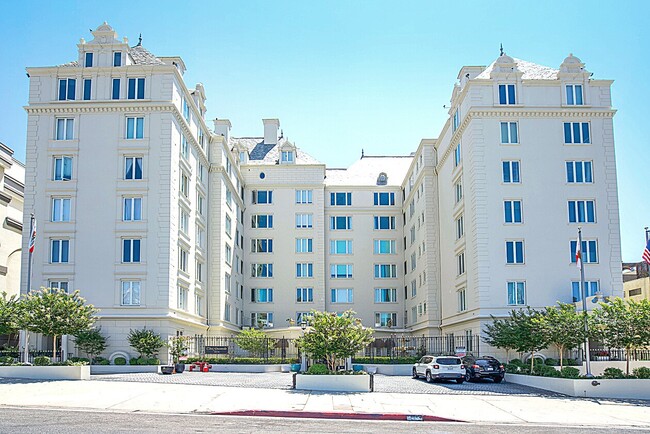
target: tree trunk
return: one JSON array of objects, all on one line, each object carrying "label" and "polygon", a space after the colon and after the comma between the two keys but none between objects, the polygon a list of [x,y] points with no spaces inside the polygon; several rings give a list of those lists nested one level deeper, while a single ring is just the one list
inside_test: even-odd
[{"label": "tree trunk", "polygon": [[626,375],[629,375],[629,371],[630,353],[630,348],[628,347],[625,348],[626,356]]},{"label": "tree trunk", "polygon": [[533,374],[534,370],[534,359],[535,351],[532,351],[531,354],[531,367],[530,371],[531,375]]},{"label": "tree trunk", "polygon": [[56,357],[57,341],[57,337],[55,334],[53,337],[53,351],[52,362],[55,363],[56,361]]},{"label": "tree trunk", "polygon": [[563,368],[563,358],[564,346],[560,346],[558,347],[559,349],[560,367],[560,372]]}]

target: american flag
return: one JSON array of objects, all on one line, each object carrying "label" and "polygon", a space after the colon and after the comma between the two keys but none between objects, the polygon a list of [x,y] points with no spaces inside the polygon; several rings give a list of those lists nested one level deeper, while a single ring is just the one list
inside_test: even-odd
[{"label": "american flag", "polygon": [[33,253],[35,245],[36,237],[36,220],[34,220],[32,232],[30,236],[29,243],[29,253]]},{"label": "american flag", "polygon": [[647,244],[644,251],[642,255],[643,260],[647,263],[650,264],[650,240],[648,240]]}]

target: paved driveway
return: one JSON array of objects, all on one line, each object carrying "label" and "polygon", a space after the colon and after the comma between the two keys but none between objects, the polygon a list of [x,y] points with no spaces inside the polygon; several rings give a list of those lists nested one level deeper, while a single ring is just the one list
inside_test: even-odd
[{"label": "paved driveway", "polygon": [[[169,375],[161,375],[153,373],[121,374],[91,375],[91,380],[138,382],[177,384],[212,385],[217,386],[275,389],[290,389],[293,381],[290,373],[216,373],[184,372],[183,374]],[[547,396],[556,395],[549,392],[506,382],[498,384],[488,381],[477,383],[470,383],[466,382],[460,385],[452,382],[428,383],[423,380],[416,380],[406,376],[395,376],[375,375],[375,392],[381,392],[464,395],[520,395]]]}]

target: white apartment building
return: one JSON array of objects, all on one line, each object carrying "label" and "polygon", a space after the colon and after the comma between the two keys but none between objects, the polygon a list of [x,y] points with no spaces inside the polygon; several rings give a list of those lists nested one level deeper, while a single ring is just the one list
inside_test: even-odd
[{"label": "white apartment building", "polygon": [[[204,119],[206,98],[203,86],[187,87],[182,78],[186,67],[180,57],[156,57],[139,44],[132,46],[105,23],[93,31],[93,41],[79,41],[77,61],[58,66],[30,68],[25,209],[36,216],[39,228],[33,263],[32,287],[53,286],[76,290],[101,310],[99,323],[109,337],[109,356],[132,355],[125,338],[131,328],[149,327],[166,336],[180,334],[231,335],[246,327],[263,325],[272,335],[290,336],[301,329],[292,326],[311,310],[356,311],[365,325],[376,328],[379,334],[400,333],[422,336],[477,335],[490,314],[501,316],[520,304],[536,307],[572,300],[572,288],[579,276],[571,259],[578,226],[583,226],[589,290],[617,296],[621,292],[619,228],[609,80],[593,80],[578,59],[571,56],[556,70],[503,56],[488,67],[464,67],[454,88],[450,118],[437,139],[423,139],[416,151],[406,156],[365,156],[346,169],[330,169],[285,138],[278,119],[263,119],[263,136],[232,138],[230,121],[217,118],[211,131]],[[23,248],[22,289],[27,292],[27,254]]]}]

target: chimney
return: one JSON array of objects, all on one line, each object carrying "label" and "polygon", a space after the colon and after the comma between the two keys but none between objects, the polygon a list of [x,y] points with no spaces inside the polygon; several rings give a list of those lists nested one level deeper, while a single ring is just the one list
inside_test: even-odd
[{"label": "chimney", "polygon": [[276,145],[278,142],[278,132],[280,125],[279,119],[263,119],[264,129],[264,144],[271,144]]},{"label": "chimney", "polygon": [[227,119],[214,119],[214,130],[216,135],[220,135],[224,137],[227,144],[229,140],[229,134],[231,127],[231,122]]}]

